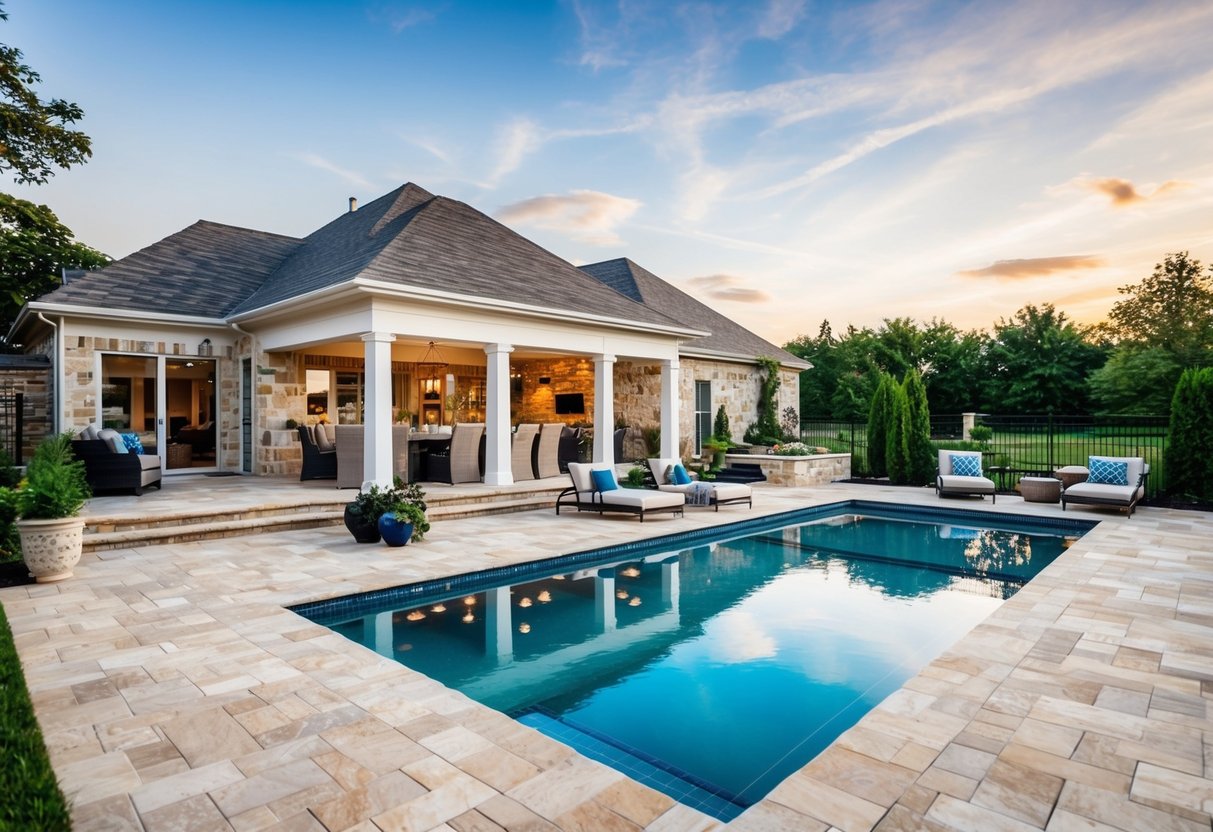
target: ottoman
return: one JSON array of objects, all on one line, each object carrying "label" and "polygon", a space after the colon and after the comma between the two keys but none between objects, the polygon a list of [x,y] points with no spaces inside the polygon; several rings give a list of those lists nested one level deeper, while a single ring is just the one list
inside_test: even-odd
[{"label": "ottoman", "polygon": [[1089,471],[1086,466],[1072,465],[1059,468],[1054,472],[1054,476],[1062,482],[1063,488],[1066,488],[1077,483],[1084,482],[1089,478]]},{"label": "ottoman", "polygon": [[1019,482],[1021,496],[1027,502],[1050,503],[1057,503],[1060,498],[1062,487],[1062,482],[1052,477],[1022,477]]}]

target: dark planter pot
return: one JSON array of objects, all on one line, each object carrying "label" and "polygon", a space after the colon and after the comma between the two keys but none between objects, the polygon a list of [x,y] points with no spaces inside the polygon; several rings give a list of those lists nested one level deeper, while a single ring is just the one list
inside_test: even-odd
[{"label": "dark planter pot", "polygon": [[344,512],[344,524],[358,543],[375,543],[380,541],[380,533],[376,522],[366,520],[359,514],[352,512],[348,504]]},{"label": "dark planter pot", "polygon": [[414,528],[413,524],[405,521],[398,521],[393,514],[389,513],[380,517],[378,523],[378,531],[382,536],[383,540],[388,546],[399,547],[406,545],[411,538]]}]

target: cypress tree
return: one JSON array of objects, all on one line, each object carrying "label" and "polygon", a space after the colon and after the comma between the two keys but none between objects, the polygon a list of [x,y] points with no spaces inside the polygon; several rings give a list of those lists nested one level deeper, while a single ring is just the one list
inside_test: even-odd
[{"label": "cypress tree", "polygon": [[870,404],[867,428],[867,472],[869,476],[877,478],[887,476],[888,472],[887,459],[887,436],[891,404],[892,388],[897,386],[890,376],[882,372]]},{"label": "cypress tree", "polygon": [[910,442],[911,422],[909,402],[904,387],[890,378],[889,390],[890,400],[886,436],[886,463],[890,481],[895,484],[906,484],[911,482],[911,465]]},{"label": "cypress tree", "polygon": [[717,411],[714,419],[713,434],[714,438],[732,442],[731,429],[730,423],[724,405],[720,405]]},{"label": "cypress tree", "polygon": [[1213,368],[1186,369],[1180,376],[1173,397],[1165,458],[1167,490],[1170,495],[1206,503],[1213,502]]},{"label": "cypress tree", "polygon": [[904,377],[903,386],[908,401],[909,413],[909,433],[907,438],[909,449],[909,460],[908,483],[915,485],[925,485],[933,481],[936,468],[936,455],[930,437],[930,413],[925,386],[918,371],[910,368]]}]

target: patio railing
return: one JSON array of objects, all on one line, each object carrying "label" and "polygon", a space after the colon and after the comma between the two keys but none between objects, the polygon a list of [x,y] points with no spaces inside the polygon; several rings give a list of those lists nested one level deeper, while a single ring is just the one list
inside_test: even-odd
[{"label": "patio railing", "polygon": [[[1046,414],[1021,416],[982,415],[979,422],[990,427],[994,434],[983,446],[985,468],[993,470],[993,477],[1001,490],[1012,490],[1022,476],[1046,474],[1066,465],[1085,465],[1090,455],[1143,457],[1151,468],[1147,489],[1147,500],[1166,493],[1164,451],[1169,419],[1164,416],[1062,416]],[[806,419],[801,421],[801,438],[805,443],[852,453],[852,469],[859,477],[867,472],[866,423],[824,419]],[[932,416],[932,438],[944,448],[961,441],[961,417],[957,415]]]}]

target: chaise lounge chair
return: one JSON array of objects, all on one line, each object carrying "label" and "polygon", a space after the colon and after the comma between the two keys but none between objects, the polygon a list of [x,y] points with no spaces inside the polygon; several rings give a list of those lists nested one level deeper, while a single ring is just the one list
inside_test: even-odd
[{"label": "chaise lounge chair", "polygon": [[[557,500],[556,511],[558,515],[562,506],[567,508],[576,507],[578,511],[613,512],[638,514],[642,523],[646,514],[669,513],[681,516],[684,512],[685,499],[683,494],[643,489],[625,489],[615,484],[613,467],[604,463],[569,463],[569,473],[573,486],[562,491]],[[605,489],[597,488],[591,471],[609,472],[611,488]]]},{"label": "chaise lounge chair", "polygon": [[940,450],[938,454],[939,471],[936,483],[937,496],[949,495],[991,495],[992,503],[996,502],[995,483],[982,475],[982,456],[981,452]]},{"label": "chaise lounge chair", "polygon": [[1086,481],[1075,483],[1065,488],[1061,495],[1062,508],[1064,512],[1067,503],[1083,504],[1127,509],[1127,516],[1131,516],[1136,505],[1144,498],[1150,467],[1141,457],[1103,457],[1091,456],[1088,462],[1089,475]]},{"label": "chaise lounge chair", "polygon": [[[699,487],[706,486],[712,491],[708,504],[718,511],[720,506],[736,503],[745,503],[752,508],[752,489],[748,484],[731,482],[699,482]],[[681,460],[674,458],[651,458],[646,461],[659,490],[665,492],[683,494],[685,498],[696,486],[696,481],[680,484],[671,481],[667,473],[675,464],[681,464]],[[688,500],[688,504],[695,505],[694,500]]]}]

